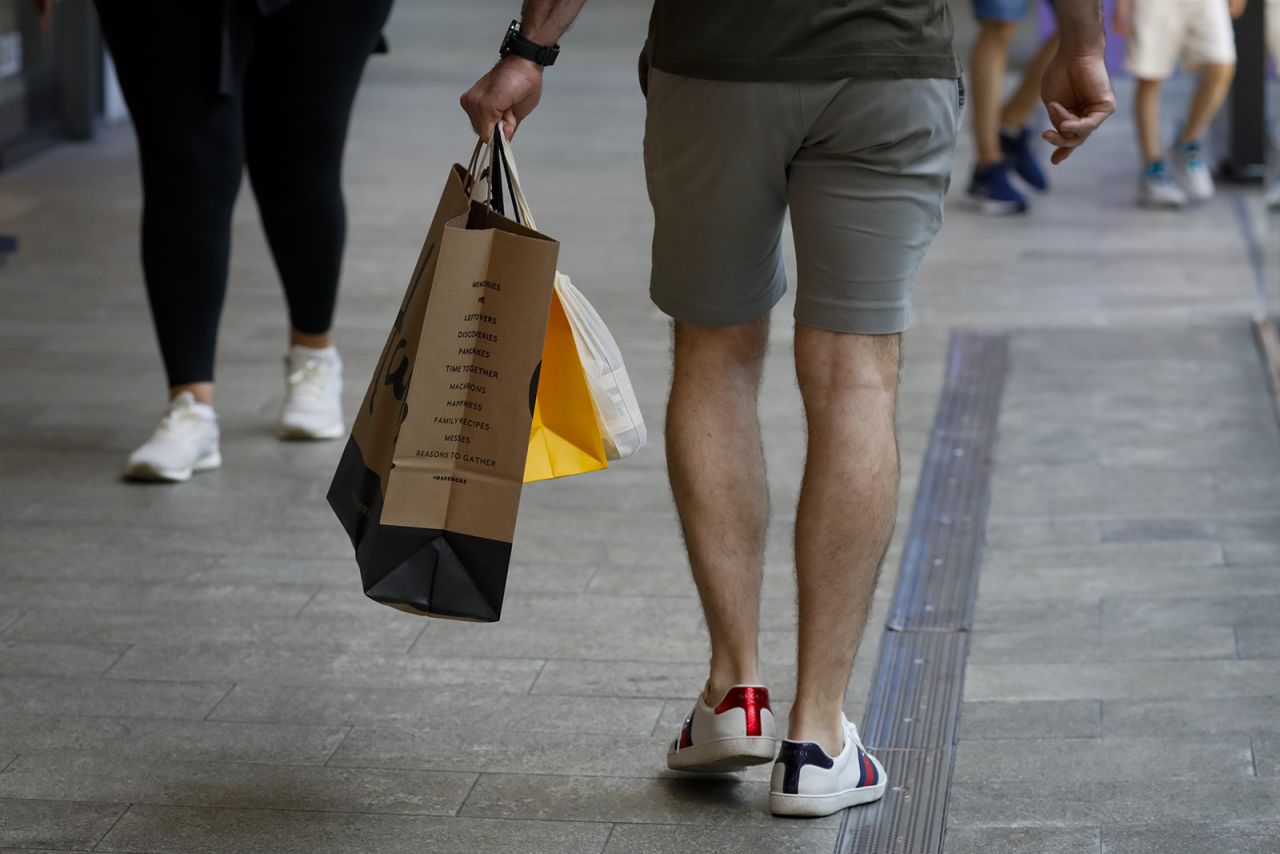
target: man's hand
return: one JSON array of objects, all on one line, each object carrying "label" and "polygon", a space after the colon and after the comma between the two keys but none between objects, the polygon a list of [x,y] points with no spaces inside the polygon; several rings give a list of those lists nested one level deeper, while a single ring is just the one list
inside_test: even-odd
[{"label": "man's hand", "polygon": [[536,63],[516,56],[506,56],[461,97],[460,103],[470,118],[473,128],[482,139],[489,140],[495,126],[501,120],[505,136],[509,139],[513,137],[519,124],[539,103],[542,91],[543,68]]},{"label": "man's hand", "polygon": [[1229,0],[1229,9],[1232,19],[1239,19],[1245,12],[1247,4],[1247,0]]},{"label": "man's hand", "polygon": [[1101,47],[1091,50],[1078,52],[1069,50],[1065,41],[1043,75],[1041,94],[1054,129],[1044,132],[1044,138],[1057,147],[1051,158],[1053,164],[1061,164],[1115,110],[1116,104],[1107,73]]}]

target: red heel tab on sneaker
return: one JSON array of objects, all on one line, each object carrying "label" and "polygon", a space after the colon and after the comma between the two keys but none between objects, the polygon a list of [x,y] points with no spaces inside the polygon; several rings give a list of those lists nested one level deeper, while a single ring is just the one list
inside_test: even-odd
[{"label": "red heel tab on sneaker", "polygon": [[722,700],[713,710],[717,715],[736,708],[743,709],[746,715],[746,733],[749,737],[762,735],[761,718],[761,711],[771,710],[768,689],[762,686],[735,686],[728,691]]}]

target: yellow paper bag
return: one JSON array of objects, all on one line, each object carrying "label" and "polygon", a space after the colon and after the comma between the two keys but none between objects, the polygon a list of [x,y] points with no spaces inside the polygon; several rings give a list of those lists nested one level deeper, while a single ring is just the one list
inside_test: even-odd
[{"label": "yellow paper bag", "polygon": [[535,402],[524,479],[526,483],[601,470],[608,467],[605,449],[590,392],[571,329],[558,295],[553,293]]}]

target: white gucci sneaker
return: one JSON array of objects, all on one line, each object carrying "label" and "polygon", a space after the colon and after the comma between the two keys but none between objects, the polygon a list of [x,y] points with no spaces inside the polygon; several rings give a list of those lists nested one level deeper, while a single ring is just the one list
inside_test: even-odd
[{"label": "white gucci sneaker", "polygon": [[124,475],[129,480],[160,482],[180,482],[188,480],[194,472],[216,469],[221,465],[217,416],[211,406],[196,401],[191,392],[182,392],[171,401],[170,407],[150,439],[130,455]]},{"label": "white gucci sneaker", "polygon": [[294,345],[285,357],[286,373],[286,394],[281,414],[278,434],[282,439],[299,440],[332,439],[342,438],[346,433],[341,404],[342,382],[342,362],[335,348],[318,349]]},{"label": "white gucci sneaker", "polygon": [[767,688],[753,685],[739,685],[731,688],[715,708],[704,702],[703,695],[699,697],[668,751],[667,764],[670,769],[695,772],[722,772],[735,770],[772,761],[777,750],[776,729]]},{"label": "white gucci sneaker", "polygon": [[853,724],[844,718],[845,740],[842,752],[836,757],[829,756],[817,743],[783,740],[772,776],[770,796],[770,811],[778,815],[817,817],[828,815],[848,807],[875,802],[885,794],[887,779],[882,765],[866,751]]}]

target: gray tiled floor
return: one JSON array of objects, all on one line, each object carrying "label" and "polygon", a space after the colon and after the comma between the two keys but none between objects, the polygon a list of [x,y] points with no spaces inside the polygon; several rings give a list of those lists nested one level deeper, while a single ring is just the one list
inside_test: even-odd
[{"label": "gray tiled floor", "polygon": [[[644,299],[649,225],[639,153],[641,105],[632,60],[644,27],[644,4],[595,0],[569,38],[542,105],[516,144],[541,225],[562,240],[562,263],[618,333],[650,424],[652,447],[606,474],[535,486],[526,492],[504,620],[494,627],[423,621],[370,603],[360,594],[344,536],[322,502],[337,446],[280,444],[272,438],[284,314],[251,199],[242,198],[218,369],[226,467],[177,489],[118,484],[119,464],[158,414],[161,382],[136,261],[137,173],[128,128],[108,128],[92,146],[67,145],[0,176],[0,231],[19,233],[23,252],[2,268],[0,474],[0,848],[156,852],[439,852],[829,852],[837,821],[777,822],[764,813],[765,767],[731,780],[676,780],[662,767],[662,747],[700,685],[706,641],[665,488],[661,423],[669,344],[667,326]],[[900,399],[906,519],[933,415],[950,328],[1015,329],[956,776],[948,852],[1200,854],[1225,833],[1240,852],[1274,854],[1280,847],[1280,446],[1245,321],[1255,298],[1229,195],[1180,217],[1130,209],[1132,161],[1127,120],[1118,116],[1093,144],[1051,174],[1058,188],[1023,220],[990,222],[956,204],[921,274]],[[388,31],[394,52],[371,63],[354,124],[347,165],[350,235],[339,325],[353,403],[384,338],[448,164],[471,150],[455,96],[487,63],[508,2],[400,2]],[[776,508],[765,581],[763,665],[786,712],[795,632],[788,553],[802,431],[784,306],[778,314],[762,409]],[[849,715],[859,718],[901,546],[892,548],[849,696]]]}]

